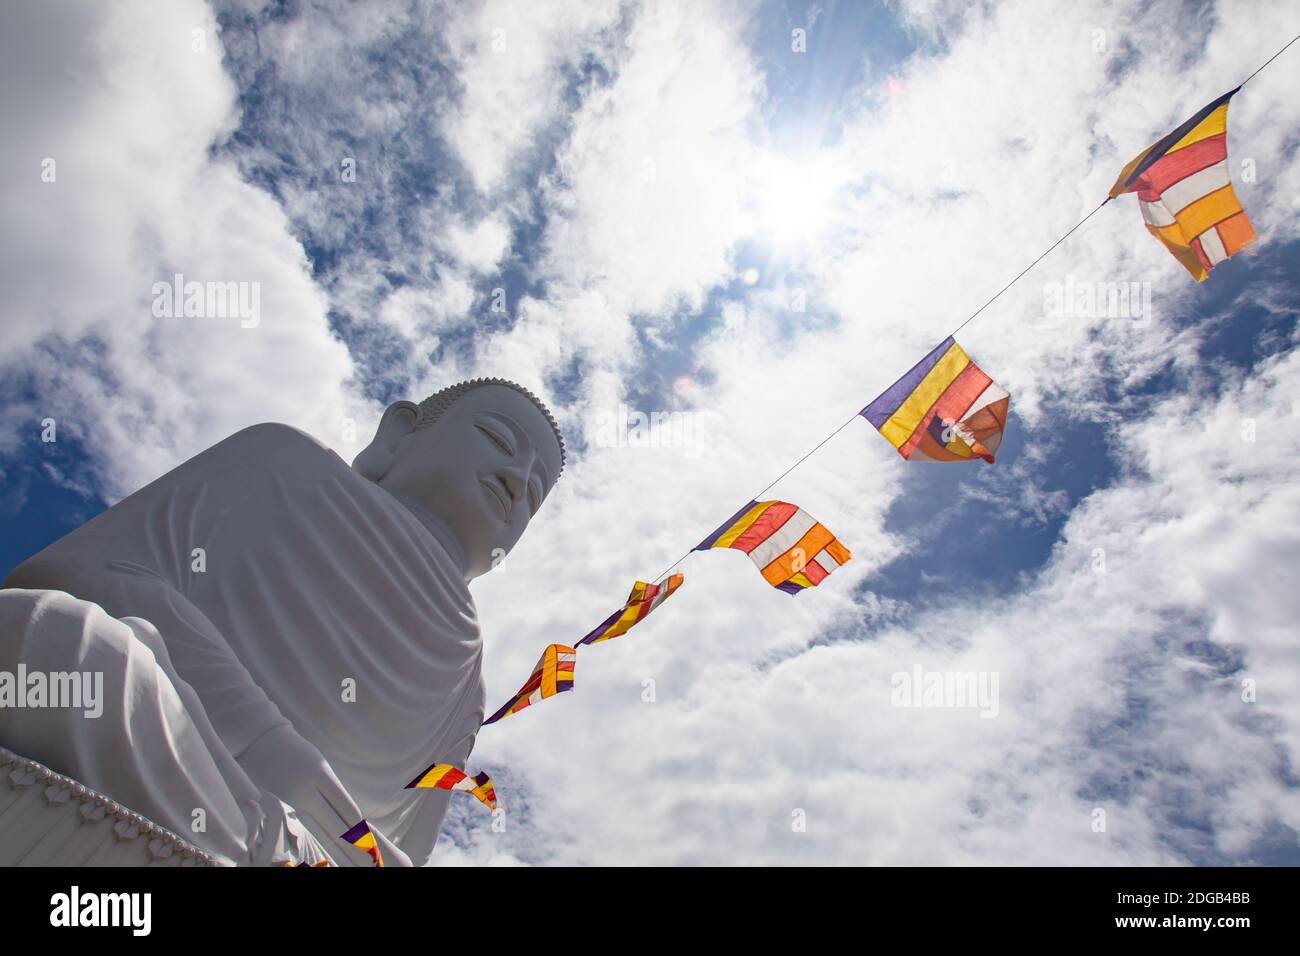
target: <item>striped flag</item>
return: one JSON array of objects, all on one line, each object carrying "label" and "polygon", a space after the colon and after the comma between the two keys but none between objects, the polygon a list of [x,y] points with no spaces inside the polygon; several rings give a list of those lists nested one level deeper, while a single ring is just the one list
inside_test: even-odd
[{"label": "striped flag", "polygon": [[512,699],[494,713],[483,725],[488,725],[528,707],[537,702],[573,689],[576,648],[552,643],[544,651],[530,677]]},{"label": "striped flag", "polygon": [[473,786],[468,791],[492,811],[496,808],[496,796],[494,786],[490,777],[486,772],[479,772],[472,778]]},{"label": "striped flag", "polygon": [[951,336],[860,412],[907,460],[964,461],[977,457],[991,463],[1002,439],[1009,408],[1009,394],[995,383],[975,364]]},{"label": "striped flag", "polygon": [[622,635],[644,618],[677,590],[684,581],[683,574],[672,574],[664,581],[652,584],[640,581],[635,582],[625,606],[613,614],[578,642],[578,646],[597,643]]},{"label": "striped flag", "polygon": [[383,867],[384,863],[375,837],[366,820],[362,819],[359,823],[352,827],[339,838],[343,841],[349,843],[366,853],[373,859],[375,867]]},{"label": "striped flag", "polygon": [[407,785],[405,789],[424,788],[469,792],[491,810],[496,809],[496,797],[494,787],[490,777],[486,772],[481,772],[472,778],[451,764],[433,764]]},{"label": "striped flag", "polygon": [[1148,230],[1157,237],[1198,282],[1206,278],[1210,270],[1254,240],[1254,231],[1231,185],[1226,150],[1227,104],[1240,86],[1204,107],[1186,122],[1141,153],[1124,168],[1109,193],[1111,199],[1128,192],[1137,192],[1140,209]]},{"label": "striped flag", "polygon": [[777,501],[749,503],[693,550],[728,548],[745,552],[772,586],[795,596],[806,588],[818,585],[826,576],[851,558],[851,553],[822,525],[794,504]]}]

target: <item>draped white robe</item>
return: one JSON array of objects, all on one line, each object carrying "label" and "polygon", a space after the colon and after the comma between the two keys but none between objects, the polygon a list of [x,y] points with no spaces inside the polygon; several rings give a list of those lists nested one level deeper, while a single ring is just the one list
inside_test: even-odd
[{"label": "draped white robe", "polygon": [[[485,710],[480,638],[473,601],[460,572],[434,535],[402,504],[308,435],[284,425],[266,424],[246,429],[196,456],[55,543],[15,570],[5,587],[58,590],[97,604],[115,618],[138,617],[156,627],[175,672],[194,692],[221,745],[235,758],[266,732],[286,722],[318,748],[371,825],[395,842],[418,866],[428,859],[439,832],[449,794],[402,788],[434,761],[464,766]],[[166,747],[167,740],[133,739],[133,727],[114,729],[126,747]],[[21,739],[0,742],[23,754]]]}]

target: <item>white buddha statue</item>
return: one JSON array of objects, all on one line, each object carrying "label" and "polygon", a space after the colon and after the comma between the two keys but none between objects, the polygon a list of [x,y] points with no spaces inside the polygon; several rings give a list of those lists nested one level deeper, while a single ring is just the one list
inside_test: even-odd
[{"label": "white buddha statue", "polygon": [[103,671],[105,701],[98,719],[71,708],[0,708],[0,744],[106,795],[223,859],[236,863],[315,862],[326,854],[339,864],[370,865],[367,855],[337,838],[363,817],[371,823],[387,865],[426,863],[437,837],[449,794],[403,787],[433,761],[464,766],[484,714],[480,635],[468,583],[510,551],[560,476],[565,454],[556,421],[534,394],[502,379],[482,379],[451,386],[417,405],[401,400],[386,409],[371,444],[349,465],[302,431],[276,424],[252,426],[209,448],[64,537],[17,568],[0,589],[0,670]]}]

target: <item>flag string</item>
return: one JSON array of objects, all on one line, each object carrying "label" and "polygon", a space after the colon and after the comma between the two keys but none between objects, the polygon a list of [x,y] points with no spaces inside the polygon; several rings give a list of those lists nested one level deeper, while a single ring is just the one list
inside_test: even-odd
[{"label": "flag string", "polygon": [[[962,321],[946,338],[952,338],[983,312],[1105,206],[1112,198],[1108,196],[1104,200],[1076,223],[982,305]],[[860,410],[851,416],[784,471],[749,499],[756,502],[773,487],[790,474],[852,423],[861,416]],[[1250,81],[1274,61],[1300,38],[1298,33],[1244,80],[1238,88]],[[693,547],[679,557],[653,580],[657,583],[674,570],[693,552]]]},{"label": "flag string", "polygon": [[1270,64],[1275,60],[1293,44],[1300,39],[1300,34],[1297,34],[1250,75],[1239,85],[1243,86],[1261,72]]},{"label": "flag string", "polygon": [[[573,669],[578,649],[587,643],[604,640],[624,633],[676,590],[670,579],[668,584],[661,584],[696,549],[713,546],[718,537],[739,527],[752,528],[769,509],[794,506],[770,503],[755,507],[763,496],[889,393],[894,386],[888,386],[885,392],[861,411],[856,412],[760,490],[728,523],[703,542],[684,553],[649,584],[637,582],[623,608],[612,615],[599,627],[574,645],[548,645],[529,679],[510,701],[484,722],[484,727],[531,705],[535,698],[544,699],[573,688]],[[954,328],[946,338],[945,345],[960,353],[955,337],[1099,212],[1114,196],[1110,195],[1074,224]],[[795,581],[796,574],[781,582],[768,581],[778,587],[792,583],[798,588],[816,585],[820,579],[852,556],[827,533],[830,542],[818,546],[821,550],[812,562],[794,568],[795,572],[814,565],[820,570],[820,578],[802,583]],[[1300,38],[1299,34],[1276,52],[1231,92],[1220,98],[1224,101],[1261,72]],[[818,563],[824,554],[831,563],[829,569]],[[1181,136],[1184,132],[1180,129],[1169,136]],[[825,528],[815,523],[812,528]],[[777,566],[780,559],[770,562]]]}]

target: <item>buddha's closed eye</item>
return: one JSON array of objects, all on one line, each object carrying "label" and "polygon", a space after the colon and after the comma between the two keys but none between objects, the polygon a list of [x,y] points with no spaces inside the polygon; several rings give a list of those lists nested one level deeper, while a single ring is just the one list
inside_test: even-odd
[{"label": "buddha's closed eye", "polygon": [[514,457],[514,451],[506,439],[489,427],[477,422],[476,427],[484,434],[501,450],[509,457]]}]

